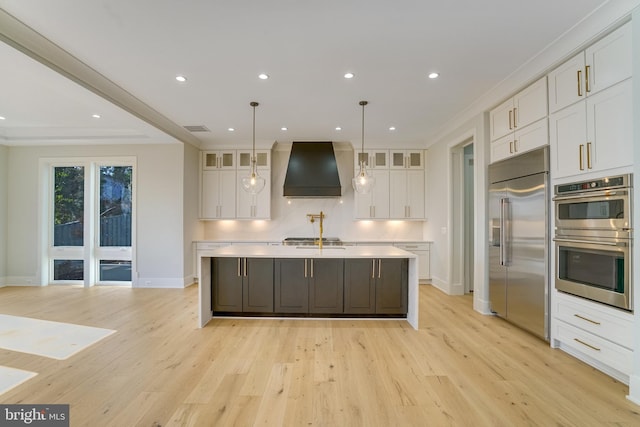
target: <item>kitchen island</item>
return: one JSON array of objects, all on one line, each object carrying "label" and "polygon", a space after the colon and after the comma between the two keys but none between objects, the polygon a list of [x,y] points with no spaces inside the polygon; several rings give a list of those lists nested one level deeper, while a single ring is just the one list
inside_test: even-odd
[{"label": "kitchen island", "polygon": [[[257,262],[262,259],[262,264],[281,266],[275,268],[274,279],[274,297],[277,309],[270,308],[279,314],[286,313],[293,313],[297,311],[286,304],[290,291],[297,291],[290,284],[287,267],[291,263],[298,262],[305,277],[314,277],[315,265],[332,260],[344,260],[345,271],[356,271],[356,266],[366,264],[367,277],[383,279],[381,272],[385,263],[395,263],[402,266],[402,276],[406,282],[406,309],[401,312],[387,310],[384,306],[379,306],[382,299],[378,298],[377,312],[384,318],[384,313],[404,313],[399,316],[405,318],[413,328],[418,329],[418,271],[416,255],[393,246],[349,246],[325,247],[321,250],[314,246],[289,246],[244,245],[240,246],[228,246],[210,250],[198,251],[198,260],[200,284],[199,289],[199,313],[198,326],[203,327],[213,318],[214,308],[212,302],[214,279],[219,278],[222,270],[215,272],[214,268],[222,269],[227,264],[226,270],[231,272],[242,281],[242,276],[247,276],[248,262]],[[255,305],[248,312],[259,311],[263,309]],[[345,301],[348,305],[349,295],[347,286]],[[249,306],[251,303],[245,294],[245,301]],[[315,271],[325,271],[325,267],[320,270],[315,266]],[[215,311],[228,311],[218,307]],[[312,315],[324,311],[311,311]],[[402,283],[396,283],[395,287],[400,287]],[[362,315],[368,318],[376,315]],[[278,274],[285,275],[278,279]],[[267,272],[263,277],[269,277]],[[279,283],[284,284],[280,289]],[[331,310],[324,312],[331,314]],[[356,310],[351,313],[361,312]]]}]

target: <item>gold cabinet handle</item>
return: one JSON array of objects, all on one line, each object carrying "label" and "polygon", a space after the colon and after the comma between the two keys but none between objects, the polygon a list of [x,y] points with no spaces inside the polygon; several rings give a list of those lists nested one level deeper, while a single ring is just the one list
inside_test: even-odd
[{"label": "gold cabinet handle", "polygon": [[601,351],[601,349],[585,342],[577,338],[574,338],[574,342],[575,341],[579,343],[596,351]]},{"label": "gold cabinet handle", "polygon": [[591,157],[591,148],[592,144],[591,142],[587,142],[587,148],[586,152],[587,160],[587,168],[590,169],[592,168]]},{"label": "gold cabinet handle", "polygon": [[247,274],[247,258],[244,258],[244,275],[246,278]]},{"label": "gold cabinet handle", "polygon": [[587,93],[591,91],[590,86],[589,77],[590,71],[590,67],[591,66],[587,65],[585,67],[585,85],[586,91]]},{"label": "gold cabinet handle", "polygon": [[310,262],[310,270],[311,272],[310,277],[314,278],[314,259],[311,259]]},{"label": "gold cabinet handle", "polygon": [[574,317],[581,319],[596,325],[601,325],[601,323],[585,317],[578,314],[574,314]]},{"label": "gold cabinet handle", "polygon": [[306,278],[308,276],[307,265],[307,259],[304,259],[304,277]]},{"label": "gold cabinet handle", "polygon": [[375,278],[375,259],[372,259],[372,273],[371,278]]},{"label": "gold cabinet handle", "polygon": [[513,154],[513,141],[511,141],[509,142],[510,146],[510,154]]},{"label": "gold cabinet handle", "polygon": [[511,130],[513,129],[512,120],[513,114],[513,110],[509,110],[509,129]]},{"label": "gold cabinet handle", "polygon": [[582,72],[583,71],[579,70],[577,72],[577,80],[578,96],[581,97],[583,96],[582,92],[581,79]]},{"label": "gold cabinet handle", "polygon": [[237,258],[237,276],[240,277],[241,277],[241,259],[239,258]]},{"label": "gold cabinet handle", "polygon": [[580,144],[579,147],[579,168],[580,170],[584,170],[583,160],[584,148],[584,144]]},{"label": "gold cabinet handle", "polygon": [[514,148],[514,152],[518,153],[516,152],[518,152],[517,145],[517,140],[514,139],[513,144]]},{"label": "gold cabinet handle", "polygon": [[517,107],[514,107],[513,110],[513,127],[516,128],[517,128]]},{"label": "gold cabinet handle", "polygon": [[381,276],[381,259],[378,259],[378,278],[382,277]]}]

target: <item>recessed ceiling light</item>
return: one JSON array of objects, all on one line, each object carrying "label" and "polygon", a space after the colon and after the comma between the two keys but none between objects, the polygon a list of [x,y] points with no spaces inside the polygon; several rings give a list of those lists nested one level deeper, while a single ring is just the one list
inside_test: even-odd
[{"label": "recessed ceiling light", "polygon": [[231,132],[235,131],[235,128],[231,127],[230,128],[229,126],[228,131]]},{"label": "recessed ceiling light", "polygon": [[286,127],[281,127],[281,131],[286,131],[289,129]]},{"label": "recessed ceiling light", "polygon": [[92,117],[98,119],[102,117],[98,114],[93,114]]},{"label": "recessed ceiling light", "polygon": [[351,79],[355,76],[354,73],[348,72],[349,73],[345,73],[344,76],[345,79]]},{"label": "recessed ceiling light", "polygon": [[6,120],[6,118],[2,116],[0,116],[0,120]]},{"label": "recessed ceiling light", "polygon": [[269,78],[269,75],[265,74],[266,73],[262,73],[258,75],[259,79],[265,80]]},{"label": "recessed ceiling light", "polygon": [[186,82],[186,80],[187,80],[185,76],[179,75],[174,78],[177,80],[177,81],[183,83],[181,82]]},{"label": "recessed ceiling light", "polygon": [[342,128],[338,126],[338,127],[335,128],[336,131],[341,131],[342,129]]},{"label": "recessed ceiling light", "polygon": [[428,75],[428,76],[430,79],[434,79],[438,77],[439,77],[439,73],[435,72],[433,72]]},{"label": "recessed ceiling light", "polygon": [[395,126],[391,126],[390,128],[389,126],[389,131],[395,131],[396,129],[396,127]]}]

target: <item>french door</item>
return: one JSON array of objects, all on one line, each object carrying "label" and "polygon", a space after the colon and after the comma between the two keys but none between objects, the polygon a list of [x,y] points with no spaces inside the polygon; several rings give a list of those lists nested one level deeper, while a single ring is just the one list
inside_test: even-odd
[{"label": "french door", "polygon": [[48,218],[49,238],[47,252],[48,284],[73,284],[87,286],[98,284],[108,284],[130,286],[134,283],[132,250],[134,241],[134,161],[121,159],[79,160],[72,163],[51,163],[49,169],[49,182],[50,206]]}]

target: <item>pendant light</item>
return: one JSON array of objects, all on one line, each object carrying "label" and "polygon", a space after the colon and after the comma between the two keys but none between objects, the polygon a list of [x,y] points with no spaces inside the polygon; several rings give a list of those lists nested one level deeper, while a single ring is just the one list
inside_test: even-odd
[{"label": "pendant light", "polygon": [[352,184],[355,191],[360,194],[368,194],[371,190],[375,184],[375,178],[368,173],[366,169],[366,162],[364,158],[364,107],[369,103],[366,101],[360,101],[359,103],[362,107],[362,140],[360,162],[359,161],[360,167],[358,174],[352,179]]},{"label": "pendant light", "polygon": [[254,101],[249,103],[253,110],[253,138],[250,174],[242,178],[242,186],[245,191],[251,194],[257,194],[264,188],[265,184],[265,179],[258,174],[257,169],[257,162],[255,150],[255,108],[260,104]]}]

